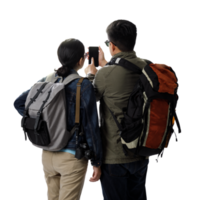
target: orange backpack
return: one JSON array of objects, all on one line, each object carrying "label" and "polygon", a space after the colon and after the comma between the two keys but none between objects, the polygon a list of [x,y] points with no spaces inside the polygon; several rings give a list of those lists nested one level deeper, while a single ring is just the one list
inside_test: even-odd
[{"label": "orange backpack", "polygon": [[108,65],[112,64],[121,66],[136,73],[141,74],[139,78],[138,82],[133,89],[133,91],[130,96],[124,117],[120,124],[117,120],[114,114],[110,109],[110,111],[121,133],[120,135],[125,155],[130,154],[138,155],[143,156],[149,156],[157,154],[162,156],[163,150],[167,147],[172,134],[174,133],[173,127],[175,119],[180,133],[181,131],[180,125],[177,117],[175,109],[177,104],[178,98],[177,91],[178,87],[177,78],[172,68],[165,65],[158,64],[154,64],[149,61],[145,60],[147,64],[141,72],[141,69],[132,63],[124,59],[120,58],[113,58],[108,64]]}]

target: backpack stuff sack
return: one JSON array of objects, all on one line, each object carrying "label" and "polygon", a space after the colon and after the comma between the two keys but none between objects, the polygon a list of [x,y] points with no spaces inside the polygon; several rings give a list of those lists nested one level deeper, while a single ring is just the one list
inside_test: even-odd
[{"label": "backpack stuff sack", "polygon": [[171,136],[174,131],[173,128],[174,121],[176,121],[178,128],[180,134],[181,130],[180,125],[176,113],[175,109],[177,104],[178,98],[177,91],[178,87],[177,78],[172,68],[165,65],[158,64],[154,64],[149,61],[145,60],[146,64],[145,68],[142,70],[138,67],[132,63],[124,59],[120,58],[113,58],[107,65],[112,65],[112,64],[121,66],[136,73],[136,74],[140,74],[138,83],[135,86],[129,98],[128,105],[124,114],[124,118],[122,119],[121,123],[119,123],[114,113],[110,110],[111,113],[120,131],[121,140],[125,154],[143,156],[151,156],[157,154],[162,156],[163,151],[168,145]]},{"label": "backpack stuff sack", "polygon": [[[62,77],[58,76],[54,73],[46,77],[45,82],[37,82],[31,89],[26,100],[25,105],[25,109],[21,124],[23,128],[25,135],[25,140],[27,134],[30,141],[36,146],[45,150],[52,151],[58,151],[66,146],[73,133],[72,130],[70,133],[67,129],[67,112],[66,101],[65,86],[72,81],[79,78],[84,79],[76,74],[72,74],[65,78],[65,79],[62,83]],[[61,78],[59,83],[54,83],[59,79],[57,78]]]}]

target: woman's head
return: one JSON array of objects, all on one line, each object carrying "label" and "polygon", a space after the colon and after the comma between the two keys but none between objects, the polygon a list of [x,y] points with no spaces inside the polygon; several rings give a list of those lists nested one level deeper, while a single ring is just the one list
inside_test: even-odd
[{"label": "woman's head", "polygon": [[76,69],[76,70],[82,67],[84,63],[84,57],[85,49],[83,43],[76,39],[70,38],[72,39],[68,39],[62,42],[58,48],[57,52],[58,58],[60,62],[62,65],[63,66],[56,70],[58,75],[61,76],[65,77],[66,76],[70,73],[71,69]]}]

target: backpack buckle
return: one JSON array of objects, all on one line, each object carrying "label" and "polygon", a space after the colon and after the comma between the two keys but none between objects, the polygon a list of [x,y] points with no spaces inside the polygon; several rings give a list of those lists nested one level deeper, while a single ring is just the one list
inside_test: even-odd
[{"label": "backpack buckle", "polygon": [[75,124],[74,130],[76,130],[74,132],[78,133],[80,126],[80,124]]},{"label": "backpack buckle", "polygon": [[75,123],[75,128],[79,128],[80,124],[79,123]]}]

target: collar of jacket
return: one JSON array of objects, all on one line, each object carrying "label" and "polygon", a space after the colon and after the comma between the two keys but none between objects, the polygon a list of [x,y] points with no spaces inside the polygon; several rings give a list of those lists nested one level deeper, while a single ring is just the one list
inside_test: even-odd
[{"label": "collar of jacket", "polygon": [[136,58],[137,58],[136,53],[135,51],[130,51],[132,52],[120,52],[112,56],[112,58],[121,58],[128,59],[131,58],[129,59]]},{"label": "collar of jacket", "polygon": [[[73,69],[71,69],[69,74],[78,74],[79,75],[77,71]],[[59,74],[55,73],[55,77],[59,76],[57,75]],[[61,78],[60,75],[59,78]],[[66,78],[65,76],[64,78]]]}]

